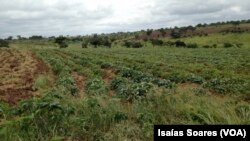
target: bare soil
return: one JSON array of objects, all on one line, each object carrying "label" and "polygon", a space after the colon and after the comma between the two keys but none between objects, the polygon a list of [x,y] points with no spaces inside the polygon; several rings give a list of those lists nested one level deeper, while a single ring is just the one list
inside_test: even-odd
[{"label": "bare soil", "polygon": [[112,79],[116,76],[117,72],[117,70],[109,68],[108,69],[104,69],[103,72],[103,77],[102,78],[103,80],[107,85],[111,83]]},{"label": "bare soil", "polygon": [[0,100],[4,101],[10,104],[10,105],[14,105],[19,101],[33,96],[38,95],[38,94],[37,90],[33,87],[35,81],[38,75],[42,74],[46,74],[49,70],[48,66],[39,58],[35,56],[35,54],[30,51],[19,50],[13,49],[0,49]]},{"label": "bare soil", "polygon": [[79,94],[80,98],[83,98],[86,93],[86,88],[85,90],[86,86],[86,82],[87,78],[86,77],[81,75],[76,72],[73,72],[72,75],[76,83],[79,90],[78,96]]},{"label": "bare soil", "polygon": [[[110,68],[106,69],[104,69],[103,72],[103,77],[102,78],[106,85],[110,85],[110,84],[113,79],[117,74],[117,70]],[[115,91],[111,90],[110,90],[108,95],[111,97],[115,96]]]}]

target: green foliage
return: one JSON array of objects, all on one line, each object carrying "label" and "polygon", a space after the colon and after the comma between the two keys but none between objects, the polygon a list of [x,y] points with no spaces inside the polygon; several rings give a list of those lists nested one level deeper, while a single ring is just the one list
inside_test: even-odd
[{"label": "green foliage", "polygon": [[217,48],[217,44],[213,44],[212,46],[213,48]]},{"label": "green foliage", "polygon": [[66,39],[67,41],[67,38],[62,36],[58,36],[60,37],[55,38],[55,43],[59,44],[65,41]]},{"label": "green foliage", "polygon": [[0,47],[9,47],[9,42],[5,40],[0,39]]},{"label": "green foliage", "polygon": [[110,86],[111,90],[117,90],[120,86],[125,85],[127,85],[125,84],[129,82],[124,78],[120,77],[115,77],[111,82]]},{"label": "green foliage", "polygon": [[139,100],[145,98],[147,93],[148,93],[150,89],[153,86],[147,83],[143,82],[142,83],[138,83],[128,84],[121,85],[116,89],[117,95],[123,98],[126,98],[126,100],[131,101],[131,102],[135,100]]},{"label": "green foliage", "polygon": [[72,76],[67,73],[69,72],[64,72],[60,74],[59,77],[58,81],[56,83],[57,86],[63,94],[67,94],[76,95],[78,93],[78,89],[76,85],[75,81],[72,77]]},{"label": "green foliage", "polygon": [[243,43],[238,43],[237,42],[236,47],[241,48],[243,45]]},{"label": "green foliage", "polygon": [[186,81],[188,81],[194,83],[201,84],[205,82],[204,78],[203,78],[200,76],[198,76],[193,74],[191,75],[186,76]]},{"label": "green foliage", "polygon": [[140,42],[136,41],[125,41],[124,44],[125,47],[130,48],[142,48],[143,46],[144,45]]},{"label": "green foliage", "polygon": [[186,43],[182,41],[178,40],[175,42],[175,46],[178,47],[186,47]]},{"label": "green foliage", "polygon": [[59,47],[62,48],[67,48],[68,46],[68,44],[64,41],[60,43],[59,42]]},{"label": "green foliage", "polygon": [[212,48],[212,46],[208,45],[203,45],[203,48]]},{"label": "green foliage", "polygon": [[247,87],[247,82],[244,81],[244,80],[237,78],[238,79],[232,78],[227,78],[221,79],[215,78],[217,79],[213,79],[205,83],[204,86],[207,87],[211,88],[217,92],[223,94],[232,94],[239,93]]},{"label": "green foliage", "polygon": [[193,90],[194,94],[197,96],[207,96],[207,91],[205,89],[201,88],[197,88]]},{"label": "green foliage", "polygon": [[[250,114],[249,102],[249,51],[249,33],[225,34],[219,33],[201,37],[197,36],[181,38],[180,45],[175,39],[161,38],[165,46],[182,46],[183,48],[164,47],[153,48],[149,41],[142,43],[148,46],[141,49],[132,49],[122,48],[123,41],[138,42],[131,39],[136,36],[140,39],[139,33],[120,33],[107,35],[68,37],[66,41],[75,47],[62,50],[52,49],[54,37],[50,37],[50,44],[43,40],[43,48],[33,49],[43,60],[49,64],[54,74],[52,78],[55,83],[48,86],[48,78],[41,76],[35,81],[35,87],[40,88],[47,91],[39,96],[24,100],[13,106],[0,102],[0,140],[62,140],[153,140],[153,125],[158,124],[249,124]],[[98,46],[109,46],[112,41],[116,41],[116,48],[107,49],[103,48],[94,49],[90,47],[81,51],[81,42],[88,41],[92,38],[98,38]],[[20,41],[11,41],[11,46],[18,47],[37,45],[38,41],[26,41],[20,36]],[[187,43],[195,43],[199,46],[207,45],[209,49],[199,48],[192,50],[184,48]],[[194,28],[190,27],[174,29],[183,35],[188,30],[193,33]],[[79,91],[75,84],[79,81],[83,81],[80,93],[85,95],[75,96]],[[223,43],[233,43],[236,48],[227,49],[223,48]],[[128,47],[134,47],[132,42]],[[169,29],[161,29],[162,32]],[[75,78],[76,73],[79,77]]]},{"label": "green foliage", "polygon": [[53,71],[58,74],[63,70],[64,66],[64,65],[63,61],[57,58],[48,58],[49,65],[50,63],[52,67],[52,69]]},{"label": "green foliage", "polygon": [[176,39],[181,37],[181,33],[179,31],[173,30],[172,30],[170,35],[171,35],[172,38]]},{"label": "green foliage", "polygon": [[95,46],[95,47],[99,46],[103,46],[108,47],[110,48],[112,44],[108,37],[103,37],[96,34],[93,35],[93,36],[89,38],[89,43]]},{"label": "green foliage", "polygon": [[240,104],[242,105],[238,105],[235,109],[236,114],[240,117],[241,117],[241,118],[245,123],[249,123],[250,121],[250,105],[248,104]]},{"label": "green foliage", "polygon": [[66,42],[67,38],[62,36],[58,36],[60,37],[55,38],[55,43],[57,43],[58,44],[60,48],[64,48],[68,47],[68,44]]},{"label": "green foliage", "polygon": [[132,83],[125,79],[126,78],[119,77],[117,77],[113,79],[111,83],[111,90],[115,90],[118,96],[123,97],[121,98],[125,98],[129,101],[132,101],[142,99],[146,97],[146,95],[152,87],[152,84],[145,82]]},{"label": "green foliage", "polygon": [[229,43],[224,43],[224,48],[229,48],[235,46],[233,44]]},{"label": "green foliage", "polygon": [[49,83],[49,79],[47,75],[40,75],[36,80],[34,85],[36,89],[37,88],[40,89],[44,89],[48,87]]},{"label": "green foliage", "polygon": [[[70,127],[66,124],[67,122],[67,117],[74,112],[73,108],[69,105],[63,105],[59,103],[57,98],[55,98],[52,91],[51,91],[47,93],[46,93],[44,97],[40,99],[33,99],[22,102],[18,107],[14,108],[12,108],[12,110],[15,115],[16,116],[20,116],[20,118],[16,120],[13,120],[13,122],[9,124],[3,124],[3,125],[0,129],[1,131],[7,130],[8,131],[20,131],[18,132],[12,132],[12,136],[7,135],[10,133],[6,132],[3,134],[5,134],[3,140],[8,140],[8,138],[12,140],[20,139],[25,139],[36,140],[34,139],[43,140],[48,140],[50,136],[57,134],[61,134],[66,135],[67,133],[67,128]],[[1,133],[0,137],[3,133],[4,132],[1,132]]]},{"label": "green foliage", "polygon": [[82,48],[87,48],[88,46],[88,42],[83,42],[82,44]]},{"label": "green foliage", "polygon": [[114,118],[116,122],[118,122],[123,121],[128,119],[128,117],[125,113],[121,112],[117,112],[117,114],[116,112]]},{"label": "green foliage", "polygon": [[146,33],[149,37],[152,33],[154,31],[151,29],[147,29]]},{"label": "green foliage", "polygon": [[156,45],[157,46],[161,46],[165,43],[161,40],[157,39],[150,39],[150,40],[154,47]]},{"label": "green foliage", "polygon": [[212,44],[214,45],[204,45],[201,47],[206,48],[217,48],[217,44]]},{"label": "green foliage", "polygon": [[189,43],[191,44],[187,44],[186,47],[189,48],[198,48],[198,45],[195,43]]},{"label": "green foliage", "polygon": [[93,79],[92,79],[88,81],[87,81],[86,85],[87,89],[87,93],[91,95],[102,95],[107,93],[107,89],[104,82],[102,80],[95,78]]},{"label": "green foliage", "polygon": [[34,40],[39,40],[43,39],[43,37],[38,35],[34,35],[30,37],[29,38],[29,39]]}]

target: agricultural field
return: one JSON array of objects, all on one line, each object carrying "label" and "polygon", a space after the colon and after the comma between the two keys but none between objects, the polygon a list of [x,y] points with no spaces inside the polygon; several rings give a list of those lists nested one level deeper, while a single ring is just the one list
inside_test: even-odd
[{"label": "agricultural field", "polygon": [[[60,49],[49,41],[12,41],[9,48],[0,48],[0,79],[0,140],[115,140],[153,140],[153,125],[158,124],[250,124],[250,46],[249,33],[231,34],[212,34],[208,36],[177,39],[190,43],[197,43],[199,48],[179,48],[166,45],[160,46],[153,46],[148,42],[144,42],[144,48],[124,48],[120,42],[111,48],[82,48],[80,43],[71,43],[68,48]],[[228,48],[223,47],[225,42],[229,42],[236,46]],[[214,44],[219,45],[215,48],[203,48],[204,44],[210,46]],[[176,41],[173,39],[163,38],[164,41]]]}]

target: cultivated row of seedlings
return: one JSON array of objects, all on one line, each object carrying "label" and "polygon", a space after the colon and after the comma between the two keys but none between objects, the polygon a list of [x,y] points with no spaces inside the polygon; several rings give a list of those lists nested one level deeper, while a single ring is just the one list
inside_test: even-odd
[{"label": "cultivated row of seedlings", "polygon": [[[226,94],[231,93],[239,93],[245,88],[247,83],[244,80],[232,78],[228,79],[216,79],[206,80],[202,77],[193,74],[189,75],[181,75],[177,74],[175,75],[171,75],[165,79],[158,78],[150,74],[144,73],[140,71],[133,68],[130,68],[121,63],[115,64],[108,63],[104,60],[100,60],[94,57],[86,56],[88,55],[84,53],[80,53],[62,51],[55,55],[55,53],[51,54],[52,59],[48,59],[49,57],[45,57],[49,60],[48,62],[53,65],[52,69],[56,72],[58,72],[58,64],[65,64],[71,68],[79,68],[75,71],[83,71],[87,69],[89,70],[88,73],[89,78],[85,85],[87,94],[91,95],[95,95],[108,94],[111,90],[115,92],[117,96],[124,98],[130,101],[137,99],[141,99],[147,96],[147,95],[154,86],[166,88],[169,89],[174,88],[176,83],[183,83],[190,82],[200,84],[205,88],[209,88],[213,90],[218,93]],[[65,71],[65,68],[59,76],[58,84],[63,88],[67,90],[74,96],[77,92],[77,88],[75,84],[74,80],[71,75],[71,70],[69,69]],[[116,70],[117,74],[109,84],[105,83],[102,78],[102,73],[104,69],[112,69]],[[58,63],[54,63],[56,59]],[[57,67],[53,69],[53,66]]]},{"label": "cultivated row of seedlings", "polygon": [[[216,93],[225,94],[235,94],[247,92],[246,91],[248,85],[248,83],[244,78],[232,77],[218,77],[212,78],[211,76],[207,78],[205,78],[199,75],[195,74],[189,74],[183,75],[176,73],[172,73],[171,75],[165,76],[163,80],[168,80],[173,83],[184,83],[189,82],[199,84],[203,86],[204,88],[208,88],[216,92]],[[108,64],[116,69],[120,70],[127,69],[131,69],[132,71],[139,72],[143,71],[144,72],[145,66],[150,66],[149,64],[143,63],[139,63],[142,65],[135,65],[138,67],[133,67],[133,63],[131,67],[131,63],[127,63],[123,61],[116,61],[119,59],[112,59],[112,57],[111,56],[107,57],[98,56],[99,57],[92,57],[91,60],[97,64],[106,66],[104,65]],[[84,56],[86,59],[88,55],[89,57],[88,53],[78,53],[79,56]],[[105,63],[108,62],[106,61],[114,63],[113,64],[109,63]],[[153,76],[151,75],[151,77],[155,77]],[[136,76],[132,76],[135,77],[136,79]],[[146,74],[145,73],[141,73],[144,74]]]},{"label": "cultivated row of seedlings", "polygon": [[112,69],[117,70],[117,72],[116,77],[114,77],[109,86],[106,86],[104,82],[101,78],[100,74],[94,78],[88,81],[86,87],[88,94],[104,94],[111,90],[115,91],[117,95],[118,96],[126,99],[130,101],[137,99],[141,99],[145,97],[147,93],[151,90],[151,88],[155,86],[167,88],[173,88],[175,87],[175,83],[170,82],[169,80],[157,78],[152,76],[152,75],[141,73],[143,72],[138,71],[125,67],[121,66],[111,65],[102,61],[98,60],[93,60],[93,58],[89,58],[81,54],[67,52],[66,54],[70,56],[71,56],[72,61],[73,61],[80,65],[84,64],[86,64],[81,62],[81,59],[84,63],[87,60],[92,63],[96,65],[97,65],[100,70],[100,71],[106,69]]},{"label": "cultivated row of seedlings", "polygon": [[50,65],[53,71],[58,77],[55,85],[57,90],[61,92],[59,93],[66,94],[70,94],[75,96],[78,92],[78,89],[76,83],[71,74],[71,70],[69,66],[66,65],[65,60],[65,59],[60,58],[53,54],[49,53],[45,51],[38,51],[39,55]]}]

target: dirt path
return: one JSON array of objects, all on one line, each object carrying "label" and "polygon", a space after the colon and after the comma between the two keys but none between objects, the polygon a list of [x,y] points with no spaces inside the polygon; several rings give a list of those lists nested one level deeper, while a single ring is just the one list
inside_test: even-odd
[{"label": "dirt path", "polygon": [[43,74],[47,73],[49,69],[45,63],[40,59],[35,56],[31,51],[22,51],[14,49],[0,49],[0,100],[7,102],[11,105],[15,104],[22,99],[30,97],[38,94],[36,90],[34,89],[33,85],[36,78],[39,74]]}]

